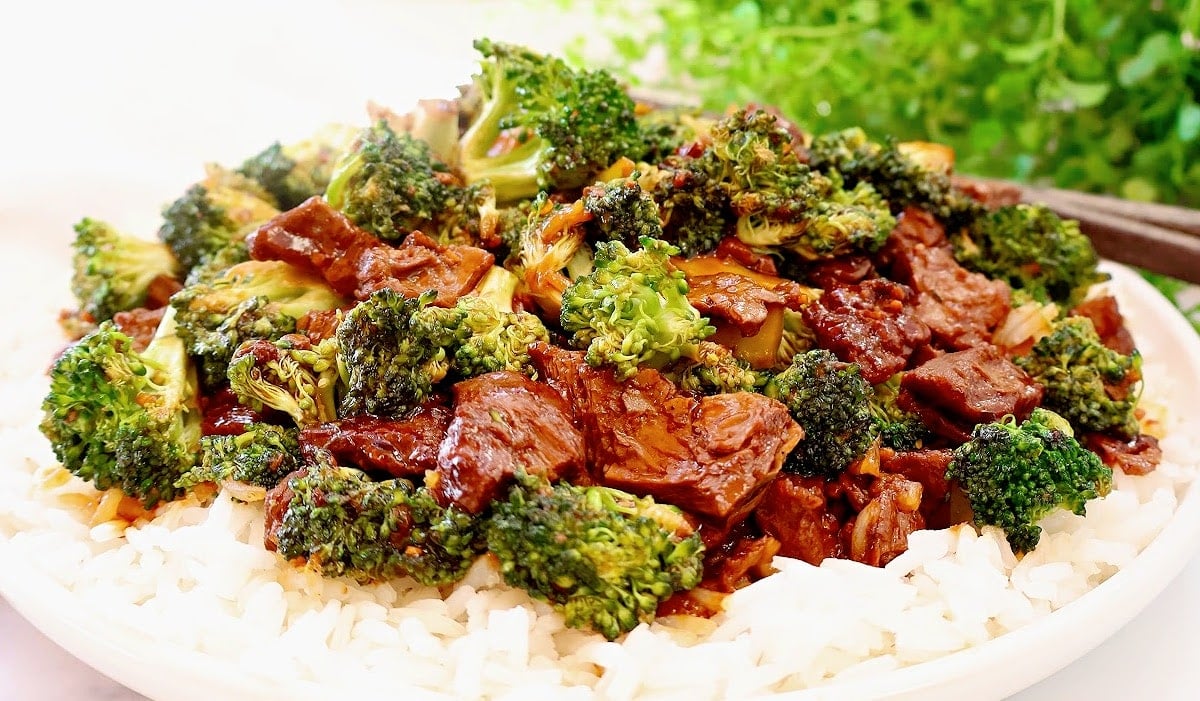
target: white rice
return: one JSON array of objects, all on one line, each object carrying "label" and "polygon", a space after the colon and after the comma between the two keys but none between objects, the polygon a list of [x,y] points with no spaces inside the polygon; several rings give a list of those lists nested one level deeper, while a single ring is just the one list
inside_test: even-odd
[{"label": "white rice", "polygon": [[63,587],[100,618],[154,640],[224,660],[249,678],[272,677],[277,692],[315,685],[395,691],[413,685],[445,698],[666,699],[742,698],[866,677],[948,655],[1027,625],[1083,595],[1133,560],[1167,524],[1199,466],[1198,417],[1165,416],[1153,407],[1171,405],[1179,388],[1154,362],[1156,339],[1132,325],[1145,355],[1148,405],[1166,430],[1163,465],[1144,478],[1117,474],[1114,493],[1089,505],[1086,518],[1059,511],[1043,521],[1046,533],[1037,549],[1018,561],[998,530],[963,527],[913,534],[908,552],[881,569],[830,559],[818,567],[779,557],[778,573],[727,598],[725,611],[711,620],[678,617],[640,626],[618,643],[571,629],[547,606],[503,585],[484,559],[447,596],[404,579],[366,587],[297,570],[262,548],[263,510],[220,495],[208,509],[186,501],[169,506],[152,522],[123,531],[120,523],[88,523],[100,494],[61,471],[36,427],[45,384],[40,372],[55,345],[54,307],[21,310],[27,332],[8,339],[0,374],[6,401],[0,407],[0,452],[9,464],[0,469],[0,559],[34,568]]}]

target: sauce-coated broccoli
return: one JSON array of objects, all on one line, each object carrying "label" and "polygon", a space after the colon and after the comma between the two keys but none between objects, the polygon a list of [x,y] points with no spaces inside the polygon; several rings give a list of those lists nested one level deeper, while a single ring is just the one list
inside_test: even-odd
[{"label": "sauce-coated broccoli", "polygon": [[268,490],[275,486],[286,476],[301,467],[300,447],[297,430],[265,423],[255,423],[246,427],[245,432],[235,435],[208,435],[200,439],[201,460],[176,481],[177,488],[188,489],[205,482],[212,482],[230,490],[241,501],[261,501]]},{"label": "sauce-coated broccoli", "polygon": [[861,374],[857,365],[843,362],[827,350],[813,350],[795,356],[791,365],[770,380],[764,393],[783,402],[804,431],[804,438],[786,459],[783,470],[801,475],[834,478],[866,453],[873,439],[873,417],[869,402],[871,387]]},{"label": "sauce-coated broccoli", "polygon": [[50,370],[50,389],[42,404],[44,416],[39,428],[48,438],[58,460],[71,472],[93,483],[98,489],[119,488],[148,507],[176,498],[181,492],[174,482],[193,465],[199,447],[201,418],[197,401],[197,380],[182,340],[175,334],[174,312],[168,308],[150,344],[141,352],[134,351],[132,339],[107,322],[65,350]]},{"label": "sauce-coated broccoli", "polygon": [[1040,542],[1041,530],[1038,521],[1056,508],[1064,508],[1082,516],[1085,512],[1087,501],[1107,494],[1111,490],[1112,471],[1093,453],[1077,442],[1068,423],[1056,414],[1037,408],[1028,420],[1018,425],[1014,419],[976,426],[969,441],[955,450],[946,473],[947,478],[956,480],[969,500],[976,524],[996,526],[1003,529],[1015,553],[1031,551]]},{"label": "sauce-coated broccoli", "polygon": [[632,251],[619,241],[602,242],[596,246],[593,272],[576,280],[563,294],[560,322],[563,330],[571,334],[571,344],[587,351],[586,360],[591,366],[612,365],[619,377],[625,378],[635,373],[640,364],[659,369],[681,358],[698,359],[699,342],[716,330],[687,300],[687,284],[684,274],[671,266],[670,257],[679,253],[678,249],[661,240],[642,238],[640,249]]},{"label": "sauce-coated broccoli", "polygon": [[179,266],[171,249],[161,242],[142,239],[121,233],[106,222],[85,217],[75,225],[74,230],[71,289],[79,303],[79,310],[89,315],[96,322],[108,320],[116,313],[144,306],[151,283],[158,277],[178,278]]},{"label": "sauce-coated broccoli", "polygon": [[227,372],[230,388],[242,403],[258,411],[268,407],[284,412],[301,428],[338,419],[337,408],[338,397],[344,387],[339,367],[338,344],[331,338],[314,345],[302,334],[288,334],[274,342],[260,339],[245,341],[234,351]]},{"label": "sauce-coated broccoli", "polygon": [[1046,207],[1039,205],[1018,204],[999,208],[978,218],[958,235],[951,237],[956,259],[965,267],[1008,282],[1014,290],[1020,290],[1042,303],[1055,302],[1071,306],[1082,300],[1092,285],[1108,279],[1108,275],[1098,271],[1098,257],[1089,238],[1080,232],[1078,221],[1061,219]]},{"label": "sauce-coated broccoli", "polygon": [[902,373],[898,373],[887,380],[874,386],[869,402],[875,433],[880,437],[881,445],[900,451],[918,450],[933,436],[917,414],[901,409],[897,404]]},{"label": "sauce-coated broccoli", "polygon": [[358,129],[339,124],[329,124],[308,139],[286,145],[276,142],[243,163],[237,172],[255,181],[273,196],[282,210],[294,208],[310,197],[322,194],[328,185],[336,163],[358,134]]},{"label": "sauce-coated broccoli", "polygon": [[308,312],[335,309],[344,302],[319,276],[279,261],[248,261],[234,265],[212,280],[188,285],[171,297],[170,305],[175,308],[179,334],[196,362],[203,385],[212,389],[225,383],[228,366],[234,352],[242,342],[254,339],[276,340],[296,330],[296,321]]},{"label": "sauce-coated broccoli", "polygon": [[191,187],[163,211],[163,221],[157,236],[171,248],[185,273],[229,245],[241,239],[255,225],[265,221],[279,213],[273,198],[255,182],[237,173],[211,165],[206,180]]},{"label": "sauce-coated broccoli", "polygon": [[675,592],[695,587],[701,579],[703,545],[679,509],[610,488],[577,486],[562,482],[552,485],[542,478],[522,474],[505,499],[497,501],[485,528],[488,549],[498,557],[504,580],[555,606],[564,616],[568,626],[594,629],[611,640],[644,621],[652,621],[659,604]]},{"label": "sauce-coated broccoli", "polygon": [[449,584],[461,578],[482,550],[478,519],[454,507],[442,508],[424,488],[415,488],[408,480],[396,479],[374,482],[361,470],[333,465],[326,456],[318,456],[315,463],[285,479],[286,490],[280,488],[268,496],[268,510],[273,508],[272,500],[288,497],[284,509],[268,536],[268,543],[287,560],[304,560],[309,568],[326,576],[347,576],[362,582],[379,581],[406,575],[425,585]]},{"label": "sauce-coated broccoli", "polygon": [[1029,352],[1014,359],[1015,363],[1027,372],[1045,388],[1044,406],[1061,415],[1080,431],[1109,432],[1124,438],[1133,438],[1139,431],[1139,424],[1134,412],[1140,395],[1141,355],[1135,350],[1131,355],[1123,355],[1105,346],[1090,319],[1080,316],[1071,316],[1055,322],[1050,333],[1037,340]]},{"label": "sauce-coated broccoli", "polygon": [[482,57],[480,74],[474,79],[483,101],[460,140],[460,166],[469,182],[490,181],[499,203],[529,198],[546,189],[568,189],[588,184],[595,175],[635,148],[640,138],[633,102],[618,82],[607,71],[575,71],[559,58],[541,55],[524,47],[482,39],[474,43]]}]

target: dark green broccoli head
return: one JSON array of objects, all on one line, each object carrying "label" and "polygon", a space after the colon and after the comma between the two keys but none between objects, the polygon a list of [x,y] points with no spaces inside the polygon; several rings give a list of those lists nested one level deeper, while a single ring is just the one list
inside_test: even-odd
[{"label": "dark green broccoli head", "polygon": [[640,109],[636,118],[640,136],[635,148],[627,155],[634,161],[655,164],[659,163],[687,148],[711,127],[711,120],[707,118],[697,109],[686,107],[660,107],[644,111]]},{"label": "dark green broccoli head", "polygon": [[[362,582],[380,581],[406,575],[425,585],[435,586],[459,581],[483,549],[478,519],[453,507],[441,508],[424,488],[415,489],[409,481],[397,479],[375,482],[360,470],[333,465],[327,456],[319,456],[316,462],[285,480],[291,497],[267,537],[287,560],[305,560],[308,567],[325,576],[346,576]],[[270,498],[282,498],[282,494],[274,492]]]},{"label": "dark green broccoli head", "polygon": [[663,232],[661,238],[678,247],[683,255],[690,257],[714,250],[722,239],[733,232],[736,219],[732,214],[730,201],[732,188],[714,170],[707,158],[676,157],[640,176],[639,181],[659,206]]},{"label": "dark green broccoli head", "polygon": [[1070,316],[1055,322],[1051,333],[1039,339],[1027,354],[1014,359],[1015,363],[1029,374],[1045,388],[1044,405],[1064,417],[1080,431],[1108,432],[1126,438],[1133,438],[1139,431],[1139,424],[1134,412],[1140,395],[1141,357],[1136,350],[1130,355],[1123,355],[1105,346],[1090,319],[1080,316]]},{"label": "dark green broccoli head", "polygon": [[970,440],[955,450],[946,477],[957,482],[970,502],[976,524],[996,526],[1003,529],[1014,552],[1027,552],[1035,548],[1041,537],[1040,520],[1058,507],[1080,515],[1085,514],[1087,501],[1107,494],[1111,490],[1112,472],[1095,454],[1081,446],[1073,437],[1070,425],[1060,417],[1043,409],[1036,409],[1028,420],[1018,425],[1014,419],[976,426]]},{"label": "dark green broccoli head", "polygon": [[488,549],[498,558],[503,576],[509,584],[526,590],[531,596],[549,602],[564,615],[568,626],[593,629],[611,640],[654,617],[659,604],[675,592],[694,588],[701,580],[703,545],[678,509],[614,489],[602,487],[582,487],[564,483],[550,484],[541,478],[521,474],[506,499],[497,501],[485,527]]},{"label": "dark green broccoli head", "polygon": [[857,365],[843,362],[827,350],[814,350],[795,356],[791,365],[771,379],[764,393],[784,403],[795,420],[804,429],[804,438],[786,459],[783,470],[801,475],[835,478],[852,463],[864,455],[873,441],[873,419],[870,405],[871,387],[862,376]]},{"label": "dark green broccoli head", "polygon": [[79,309],[97,322],[108,320],[116,313],[144,306],[151,283],[158,277],[178,278],[179,266],[172,251],[164,243],[141,239],[123,234],[107,223],[85,217],[74,226],[76,237],[73,242],[73,269],[71,289],[79,303]]},{"label": "dark green broccoli head", "polygon": [[1082,234],[1077,221],[1061,219],[1045,206],[1019,204],[999,208],[975,220],[970,227],[952,238],[956,259],[965,267],[1007,282],[1016,290],[1020,290],[1042,303],[1055,302],[1070,307],[1082,300],[1091,286],[1110,277],[1098,270],[1098,257],[1088,237]]},{"label": "dark green broccoli head", "polygon": [[328,185],[336,162],[349,147],[358,130],[346,126],[333,124],[320,130],[311,138],[286,146],[275,142],[259,153],[243,162],[237,172],[255,181],[277,201],[280,208],[286,210],[293,208],[313,196],[321,195]]},{"label": "dark green broccoli head", "polygon": [[538,316],[530,313],[507,311],[500,305],[484,297],[469,296],[459,299],[448,321],[460,323],[469,333],[453,350],[452,370],[455,377],[468,378],[494,371],[506,370],[534,377],[536,373],[529,355],[529,348],[539,342],[549,342],[549,332]]},{"label": "dark green broccoli head", "polygon": [[975,219],[985,211],[982,205],[954,186],[945,173],[924,167],[900,149],[893,138],[881,143],[871,141],[861,128],[855,127],[815,137],[810,146],[808,161],[811,167],[826,173],[837,171],[844,179],[847,187],[854,188],[861,182],[869,183],[890,206],[893,212],[898,212],[911,205],[927,210],[954,229]]},{"label": "dark green broccoli head", "polygon": [[244,236],[248,229],[269,219],[279,213],[273,198],[253,181],[230,171],[224,171],[213,167],[204,182],[194,185],[163,211],[163,222],[157,236],[171,248],[184,271],[189,271],[222,249]]},{"label": "dark green broccoli head", "polygon": [[337,329],[336,338],[340,348],[340,362],[347,376],[347,387],[340,406],[341,416],[368,414],[386,417],[398,416],[425,401],[439,382],[448,374],[453,351],[466,337],[468,330],[461,322],[466,313],[455,308],[434,310],[429,305],[437,296],[432,290],[418,298],[408,298],[388,288],[376,292],[349,311]]},{"label": "dark green broccoli head", "polygon": [[933,436],[918,416],[899,407],[897,401],[902,374],[898,373],[886,381],[875,386],[869,400],[874,430],[881,440],[881,445],[900,451],[918,450]]},{"label": "dark green broccoli head", "polygon": [[244,236],[238,236],[228,244],[205,258],[203,262],[193,267],[188,273],[183,282],[185,287],[214,281],[235,265],[251,260]]},{"label": "dark green broccoli head", "polygon": [[39,427],[65,468],[101,489],[117,487],[149,508],[161,501],[171,501],[181,493],[174,482],[193,465],[199,444],[201,418],[197,400],[197,383],[183,343],[175,334],[174,314],[168,309],[151,343],[140,353],[134,350],[132,340],[107,321],[62,353],[50,371],[50,389],[42,404],[44,415]]},{"label": "dark green broccoli head", "polygon": [[266,490],[274,488],[284,477],[302,467],[298,430],[264,423],[257,423],[247,426],[244,432],[236,435],[208,435],[200,439],[201,460],[176,481],[176,487],[188,489],[205,482],[211,482],[233,490],[233,495],[244,501],[260,501],[266,496]]},{"label": "dark green broccoli head", "polygon": [[493,206],[490,188],[483,185],[464,186],[457,184],[447,167],[433,158],[429,145],[405,132],[395,132],[383,121],[361,132],[354,148],[345,154],[336,166],[324,195],[331,206],[341,211],[357,225],[384,240],[398,240],[417,230],[443,242],[472,243],[479,233],[481,213]]},{"label": "dark green broccoli head", "polygon": [[602,242],[596,246],[593,272],[575,281],[563,294],[560,323],[564,331],[571,334],[571,344],[586,351],[587,362],[594,367],[611,364],[619,377],[626,378],[634,374],[640,365],[661,368],[681,358],[697,359],[699,342],[716,330],[687,300],[687,284],[683,274],[671,266],[670,257],[679,253],[678,249],[661,240],[643,238],[640,249],[632,251],[619,241]]},{"label": "dark green broccoli head", "polygon": [[337,420],[337,400],[344,387],[339,366],[338,345],[335,339],[326,339],[315,346],[303,335],[289,334],[275,341],[256,339],[245,341],[234,351],[227,372],[230,387],[240,402],[258,411],[268,407],[288,414],[299,428]]},{"label": "dark green broccoli head", "polygon": [[658,208],[652,197],[641,188],[635,178],[623,178],[585,187],[582,194],[583,209],[591,218],[584,226],[588,240],[594,242],[616,240],[634,248],[644,238],[661,239],[663,234]]},{"label": "dark green broccoli head", "polygon": [[319,276],[279,261],[247,261],[228,268],[210,281],[193,283],[171,296],[170,305],[175,308],[179,334],[197,363],[203,385],[210,390],[224,384],[232,355],[241,343],[254,339],[276,340],[295,330],[297,320],[309,312],[336,309],[343,301]]},{"label": "dark green broccoli head", "polygon": [[495,188],[497,201],[504,202],[530,198],[541,190],[578,188],[622,156],[636,148],[640,136],[633,103],[618,82],[606,71],[575,71],[559,58],[542,55],[520,46],[481,39],[474,44],[482,56],[480,72],[474,80],[483,100],[460,141],[460,166],[470,182],[489,180]]}]

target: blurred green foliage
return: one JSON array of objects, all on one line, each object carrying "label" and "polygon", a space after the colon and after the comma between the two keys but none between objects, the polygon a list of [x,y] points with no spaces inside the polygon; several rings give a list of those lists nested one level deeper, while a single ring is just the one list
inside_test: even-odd
[{"label": "blurred green foliage", "polygon": [[[957,2],[936,0],[652,0],[637,9],[661,20],[657,27],[631,20],[613,42],[621,71],[651,55],[656,45],[665,49],[666,73],[647,87],[670,87],[698,95],[706,108],[721,109],[731,103],[771,103],[806,128],[819,132],[860,124],[872,135],[937,141],[954,147],[961,172],[1051,184],[1062,187],[1200,207],[1200,0],[965,0]],[[627,4],[600,5],[599,14],[632,13]]]}]

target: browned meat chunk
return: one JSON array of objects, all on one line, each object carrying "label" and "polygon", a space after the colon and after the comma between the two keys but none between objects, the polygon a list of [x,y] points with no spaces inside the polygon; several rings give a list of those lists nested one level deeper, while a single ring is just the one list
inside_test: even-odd
[{"label": "browned meat chunk", "polygon": [[848,553],[851,559],[872,566],[883,566],[907,550],[909,534],[926,526],[919,510],[922,497],[922,488],[920,484],[893,474],[884,474],[870,485],[871,499],[857,515],[849,532]]},{"label": "browned meat chunk", "polygon": [[304,470],[302,469],[289,474],[274,487],[267,492],[264,504],[264,545],[267,551],[275,552],[278,548],[279,531],[288,507],[294,496],[289,484],[293,478],[304,474]]},{"label": "browned meat chunk", "polygon": [[343,316],[343,310],[325,310],[309,311],[297,321],[296,331],[305,334],[313,344],[318,344],[323,340],[334,336]]},{"label": "browned meat chunk", "polygon": [[916,246],[923,246],[927,248],[950,248],[944,227],[938,219],[928,211],[915,207],[908,207],[901,214],[883,249],[879,252],[879,258],[885,265],[890,266],[898,259],[908,255]]},{"label": "browned meat chunk", "polygon": [[251,424],[263,421],[266,413],[276,413],[267,407],[266,412],[258,412],[240,403],[236,395],[227,387],[215,393],[201,398],[202,419],[201,430],[202,435],[239,435],[245,432],[246,428]]},{"label": "browned meat chunk", "polygon": [[714,591],[730,593],[772,573],[771,561],[780,550],[781,543],[770,535],[754,537],[741,537],[722,550],[714,557],[710,557],[707,551],[704,563],[704,578],[700,586]]},{"label": "browned meat chunk", "polygon": [[770,276],[777,276],[778,274],[774,259],[769,255],[757,252],[735,236],[727,236],[722,239],[713,253],[714,257],[734,261],[755,272]]},{"label": "browned meat chunk", "polygon": [[350,465],[366,471],[382,472],[392,477],[422,477],[425,472],[436,468],[439,448],[449,426],[452,413],[449,408],[439,403],[427,403],[417,408],[402,419],[386,419],[363,415],[306,428],[300,432],[299,439],[303,450],[324,449],[331,453],[339,464]]},{"label": "browned meat chunk", "polygon": [[1126,327],[1116,299],[1111,296],[1102,296],[1082,302],[1071,310],[1070,314],[1089,318],[1105,346],[1124,355],[1130,355],[1136,348],[1134,339]]},{"label": "browned meat chunk", "polygon": [[112,321],[118,330],[131,338],[133,350],[144,351],[151,341],[165,313],[165,307],[159,307],[154,309],[142,308],[118,312],[113,315]]},{"label": "browned meat chunk", "polygon": [[784,306],[784,297],[763,287],[749,278],[733,273],[720,273],[713,275],[705,275],[689,278],[687,298],[702,315],[730,322],[743,336],[754,336],[768,319],[768,305]]},{"label": "browned meat chunk", "polygon": [[867,279],[877,277],[872,261],[869,257],[860,255],[853,255],[818,261],[812,264],[805,272],[807,279],[820,288],[828,290],[838,286],[857,284]]},{"label": "browned meat chunk", "polygon": [[800,559],[815,565],[828,557],[845,557],[840,534],[842,523],[828,505],[825,490],[825,481],[821,478],[782,474],[770,484],[754,513],[754,519],[760,528],[781,543],[780,555]]},{"label": "browned meat chunk", "polygon": [[173,277],[166,275],[158,275],[151,280],[147,288],[147,293],[145,306],[149,308],[156,308],[165,306],[172,295],[182,289],[183,286],[181,282]]},{"label": "browned meat chunk", "polygon": [[419,231],[407,236],[399,247],[378,247],[364,250],[358,261],[358,286],[354,293],[357,298],[364,299],[379,289],[391,289],[407,297],[416,297],[428,290],[437,290],[436,306],[451,306],[462,296],[471,291],[494,263],[494,255],[477,247],[461,245],[442,245]]},{"label": "browned meat chunk", "polygon": [[1145,475],[1156,469],[1162,458],[1162,452],[1157,439],[1149,434],[1140,434],[1130,441],[1101,434],[1092,433],[1084,436],[1085,446],[1097,454],[1106,465],[1130,475]]},{"label": "browned meat chunk", "polygon": [[378,238],[356,226],[341,213],[329,206],[323,198],[315,196],[293,209],[283,212],[265,223],[247,237],[246,241],[251,257],[257,260],[281,260],[302,269],[319,273],[335,291],[344,296],[352,296],[359,285],[358,273],[359,261],[364,252],[384,245]]},{"label": "browned meat chunk", "polygon": [[857,363],[868,382],[876,384],[884,381],[905,367],[909,358],[916,349],[927,344],[930,339],[930,330],[916,315],[912,306],[915,300],[913,291],[904,285],[883,279],[873,279],[854,285],[838,287],[825,293],[817,301],[806,306],[802,312],[805,323],[812,329],[819,347],[832,352],[845,362]]},{"label": "browned meat chunk", "polygon": [[568,477],[585,465],[584,436],[572,425],[570,409],[562,396],[549,386],[517,373],[503,371],[486,374],[454,385],[454,415],[438,453],[436,476],[430,491],[442,505],[454,504],[471,513],[479,513],[497,497],[518,469],[554,480]]},{"label": "browned meat chunk", "polygon": [[735,523],[745,517],[758,501],[765,486],[778,474],[785,457],[803,434],[782,403],[755,393],[732,393],[696,399],[684,393],[655,370],[644,369],[624,382],[617,381],[610,370],[590,368],[583,359],[583,354],[539,344],[531,350],[540,373],[565,395],[586,437],[589,465],[594,479],[604,485],[652,497],[721,524]]},{"label": "browned meat chunk", "polygon": [[928,449],[898,452],[890,449],[882,449],[880,455],[880,468],[883,472],[897,474],[920,484],[923,489],[920,509],[928,528],[939,528],[951,525],[949,521],[948,501],[949,487],[945,472],[952,458],[952,451]]},{"label": "browned meat chunk", "polygon": [[1041,401],[1044,389],[991,345],[943,354],[904,374],[897,402],[900,407],[917,414],[931,431],[952,441],[965,442],[976,424],[992,422],[1010,414],[1022,422]]},{"label": "browned meat chunk", "polygon": [[918,293],[916,314],[931,329],[934,342],[952,350],[961,350],[989,342],[994,328],[1005,319],[1011,308],[1011,290],[1007,284],[967,270],[958,264],[950,250],[942,247],[933,248],[918,244],[896,258],[892,271],[893,277],[910,285]]}]

